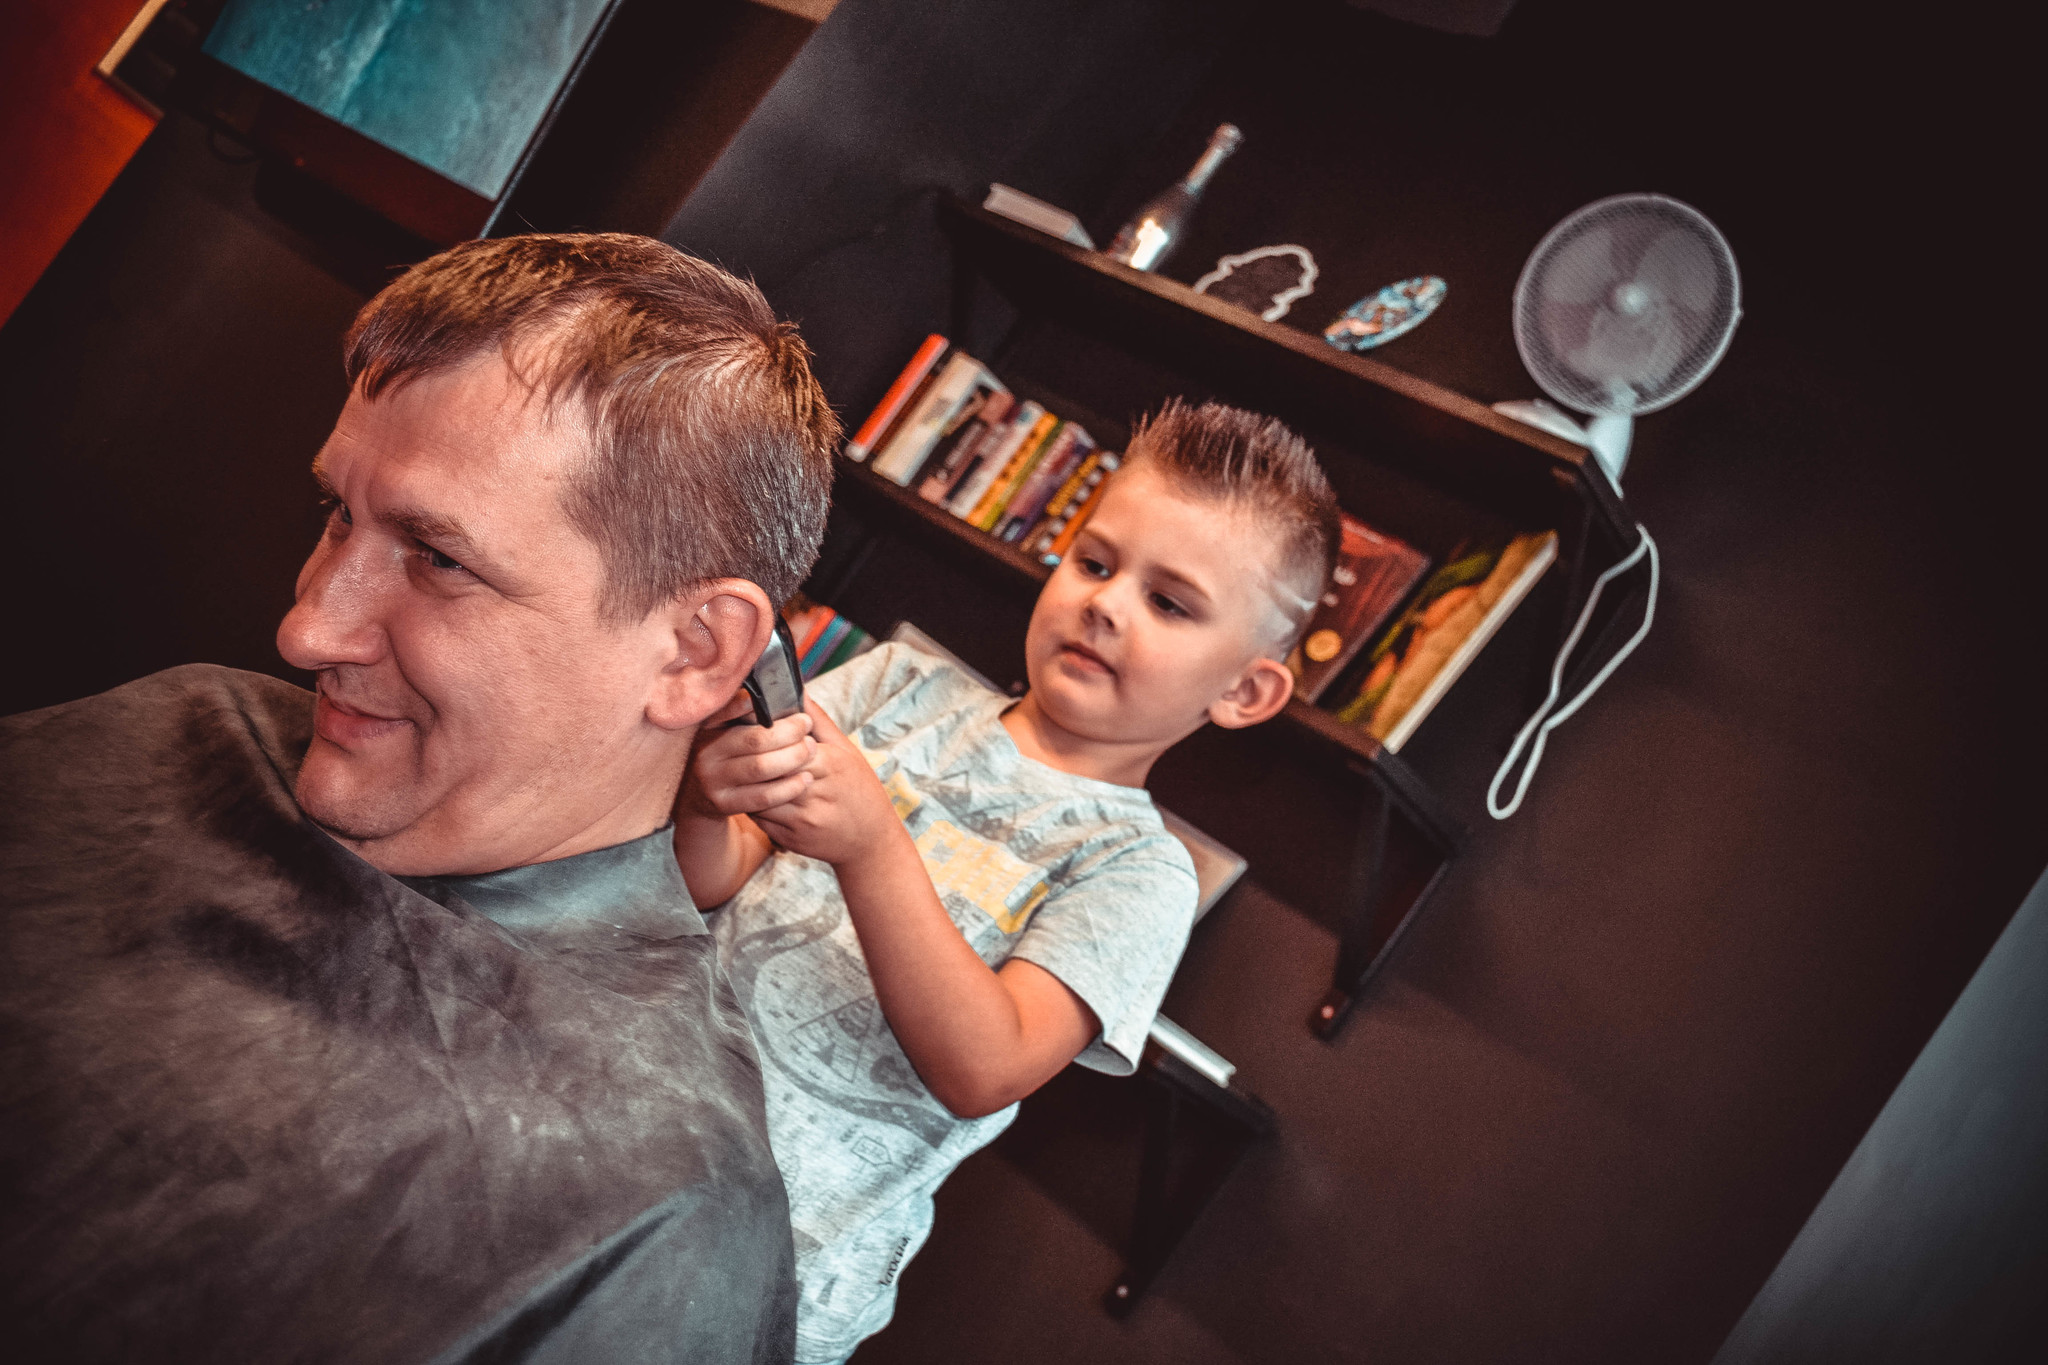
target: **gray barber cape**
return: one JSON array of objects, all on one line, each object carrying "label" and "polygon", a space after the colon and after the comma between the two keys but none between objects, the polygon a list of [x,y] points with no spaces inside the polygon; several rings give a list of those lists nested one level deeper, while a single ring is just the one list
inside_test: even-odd
[{"label": "gray barber cape", "polygon": [[396,881],[313,827],[291,796],[312,723],[310,695],[277,680],[217,668],[188,666],[86,700],[0,721],[0,1315],[10,1361],[764,1362],[790,1359],[794,1314],[791,1237],[783,1188],[768,1147],[759,1063],[746,1024],[666,847],[666,835],[491,877]]}]

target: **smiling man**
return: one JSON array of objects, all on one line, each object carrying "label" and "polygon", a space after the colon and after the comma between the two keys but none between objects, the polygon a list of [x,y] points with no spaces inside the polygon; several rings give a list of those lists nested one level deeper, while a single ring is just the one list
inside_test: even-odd
[{"label": "smiling man", "polygon": [[838,428],[799,343],[750,285],[645,238],[567,235],[468,243],[414,268],[363,309],[345,344],[350,398],[313,468],[331,508],[277,639],[284,658],[316,676],[315,694],[260,676],[195,665],[0,724],[0,1300],[23,1360],[787,1360],[794,1312],[786,1199],[767,1144],[759,1058],[671,852],[670,812],[698,727],[731,698],[817,551]]}]

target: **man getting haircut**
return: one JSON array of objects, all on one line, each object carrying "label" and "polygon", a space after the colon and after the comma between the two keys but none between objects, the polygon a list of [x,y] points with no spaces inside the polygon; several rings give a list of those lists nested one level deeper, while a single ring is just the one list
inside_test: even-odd
[{"label": "man getting haircut", "polygon": [[698,726],[733,696],[822,536],[836,426],[798,339],[750,285],[645,237],[577,235],[469,242],[413,268],[362,309],[344,345],[349,398],[313,467],[330,509],[277,637],[284,659],[317,677],[313,694],[271,678],[195,664],[0,725],[0,1303],[15,1360],[778,1361],[789,1359],[794,1308],[786,1198],[767,1143],[758,1054],[671,852],[670,810]]}]

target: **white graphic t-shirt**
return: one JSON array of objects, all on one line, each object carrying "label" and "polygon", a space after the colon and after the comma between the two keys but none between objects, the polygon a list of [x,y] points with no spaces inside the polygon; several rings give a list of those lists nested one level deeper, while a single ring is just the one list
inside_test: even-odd
[{"label": "white graphic t-shirt", "polygon": [[[810,693],[868,757],[910,831],[953,923],[991,967],[1018,956],[1054,974],[1095,1011],[1103,1030],[1077,1060],[1109,1074],[1131,1074],[1191,928],[1197,897],[1195,873],[1184,846],[1165,829],[1147,792],[1061,772],[1023,756],[999,721],[1009,702],[946,662],[902,644],[885,644],[817,680]],[[723,963],[753,1024],[765,1074],[771,1144],[791,1202],[800,1290],[797,1360],[836,1361],[890,1320],[897,1276],[930,1231],[933,1191],[960,1161],[995,1138],[1014,1118],[1016,1105],[980,1119],[958,1119],[925,1090],[883,1016],[830,865],[778,850],[710,921]]]}]

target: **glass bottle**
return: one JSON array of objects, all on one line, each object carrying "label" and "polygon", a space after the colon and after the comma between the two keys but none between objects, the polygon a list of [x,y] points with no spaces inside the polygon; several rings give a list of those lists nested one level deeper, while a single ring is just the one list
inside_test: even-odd
[{"label": "glass bottle", "polygon": [[1108,251],[1110,258],[1144,272],[1158,268],[1183,238],[1188,219],[1214,173],[1244,139],[1240,129],[1226,122],[1214,131],[1208,145],[1185,178],[1172,184],[1141,207],[1117,234]]}]

